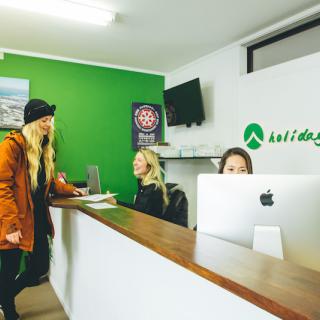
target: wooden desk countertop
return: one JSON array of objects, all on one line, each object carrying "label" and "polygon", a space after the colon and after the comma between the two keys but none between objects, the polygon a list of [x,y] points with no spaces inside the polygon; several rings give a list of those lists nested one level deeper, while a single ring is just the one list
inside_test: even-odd
[{"label": "wooden desk countertop", "polygon": [[52,200],[51,206],[70,209],[77,209],[115,230],[204,278],[269,312],[283,319],[320,319],[320,272],[315,271],[253,251],[243,247],[203,234],[173,224],[121,206],[114,209],[95,210],[85,205],[85,201],[58,198]]}]

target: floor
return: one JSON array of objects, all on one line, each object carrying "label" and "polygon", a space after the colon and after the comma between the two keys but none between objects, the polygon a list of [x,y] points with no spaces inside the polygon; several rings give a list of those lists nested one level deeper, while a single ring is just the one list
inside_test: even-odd
[{"label": "floor", "polygon": [[[17,311],[20,315],[22,320],[68,320],[69,318],[65,313],[56,295],[49,282],[47,280],[39,286],[25,289],[17,296],[16,301]],[[0,314],[0,319],[3,319]]]}]

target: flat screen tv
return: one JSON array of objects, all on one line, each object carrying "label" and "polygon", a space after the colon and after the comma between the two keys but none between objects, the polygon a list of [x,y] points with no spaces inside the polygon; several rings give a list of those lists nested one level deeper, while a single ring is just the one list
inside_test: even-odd
[{"label": "flat screen tv", "polygon": [[166,113],[167,125],[172,126],[186,124],[189,128],[194,121],[197,125],[201,125],[201,121],[205,120],[204,110],[201,91],[199,78],[197,78],[166,90],[165,89],[163,93]]}]

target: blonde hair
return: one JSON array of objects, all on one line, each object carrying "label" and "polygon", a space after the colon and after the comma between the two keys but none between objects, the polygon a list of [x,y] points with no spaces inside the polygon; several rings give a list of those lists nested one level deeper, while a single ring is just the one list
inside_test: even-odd
[{"label": "blonde hair", "polygon": [[23,126],[22,133],[26,141],[26,153],[28,161],[28,169],[32,191],[36,190],[38,186],[38,172],[41,167],[40,159],[42,154],[44,161],[46,177],[46,184],[48,183],[52,173],[54,170],[54,164],[53,160],[55,156],[55,152],[52,145],[54,137],[54,130],[52,125],[48,132],[48,137],[49,141],[42,149],[43,134],[40,133],[39,123],[42,119],[39,119]]},{"label": "blonde hair", "polygon": [[157,154],[151,150],[147,149],[140,149],[137,153],[141,153],[146,161],[149,168],[149,170],[146,175],[142,178],[142,185],[148,185],[153,183],[157,186],[156,187],[161,189],[163,194],[163,199],[165,206],[167,206],[169,202],[168,196],[167,193],[167,189],[162,179],[161,174],[160,165],[158,159]]}]

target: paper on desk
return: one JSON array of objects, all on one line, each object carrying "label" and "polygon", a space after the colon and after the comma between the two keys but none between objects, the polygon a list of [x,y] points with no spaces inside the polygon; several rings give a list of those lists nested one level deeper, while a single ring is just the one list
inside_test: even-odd
[{"label": "paper on desk", "polygon": [[77,197],[70,198],[73,199],[86,200],[96,202],[112,197],[118,194],[116,193],[114,194],[97,194],[85,196]]},{"label": "paper on desk", "polygon": [[88,206],[94,209],[104,209],[115,208],[117,207],[110,204],[103,202],[99,202],[101,203],[96,203],[86,204],[86,206]]}]

